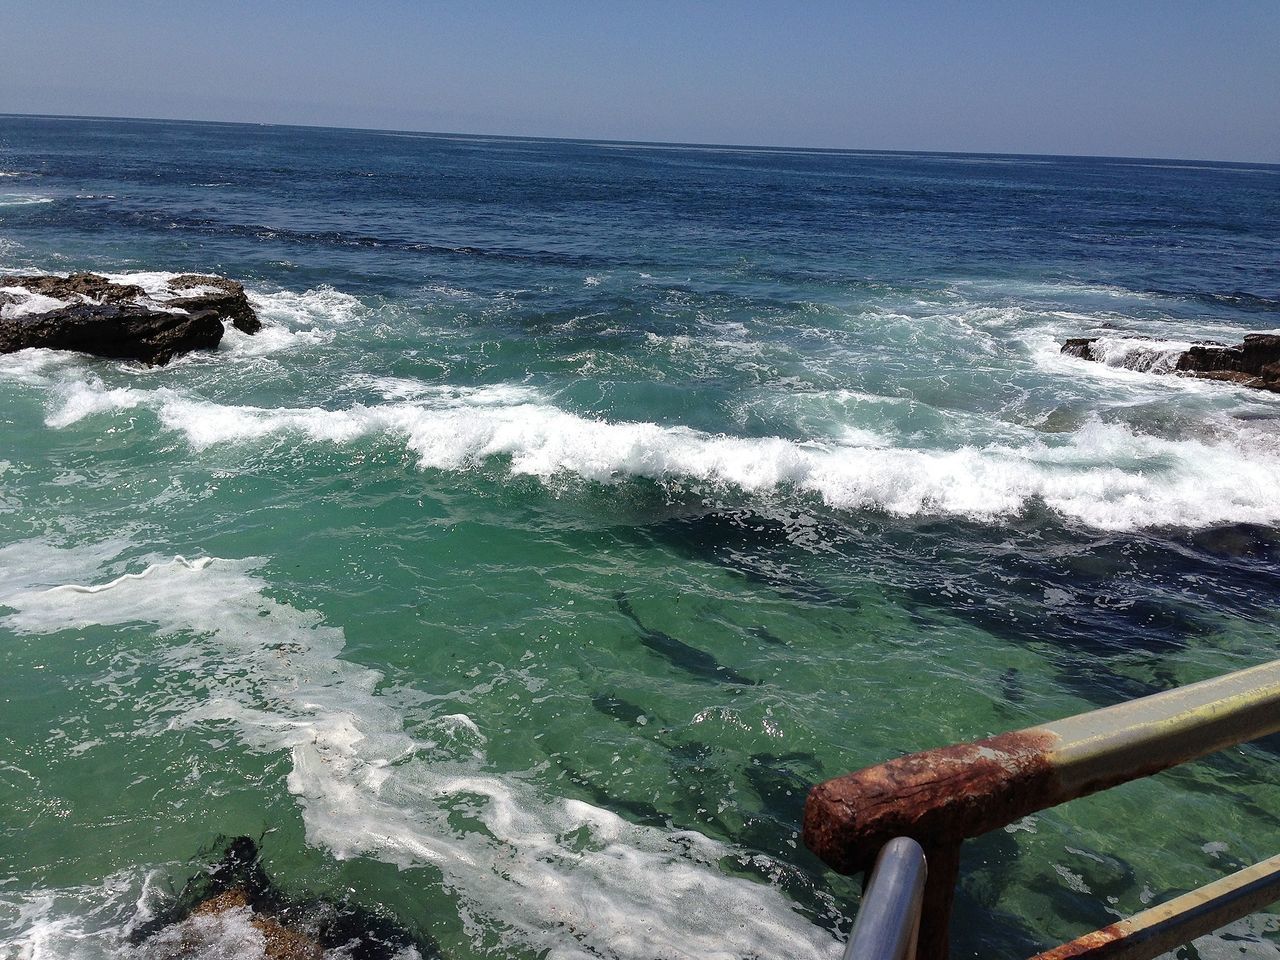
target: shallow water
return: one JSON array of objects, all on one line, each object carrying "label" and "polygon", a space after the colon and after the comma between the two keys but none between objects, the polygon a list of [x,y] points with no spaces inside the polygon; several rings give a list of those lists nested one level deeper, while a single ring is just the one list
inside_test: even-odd
[{"label": "shallow water", "polygon": [[[1006,731],[1273,658],[1280,582],[1280,396],[1123,367],[1130,336],[1228,340],[1280,326],[1280,167],[1099,160],[698,149],[224,125],[0,119],[0,270],[203,271],[244,279],[267,327],[255,338],[229,331],[220,350],[155,369],[36,350],[0,358],[0,918],[0,956],[92,957],[128,954],[127,937],[223,836],[260,836],[268,870],[290,892],[348,898],[395,916],[454,957],[837,957],[859,885],[824,870],[798,840],[798,813],[811,783],[909,750]],[[1034,817],[968,845],[958,912],[958,955],[1016,958],[1276,852],[1280,788],[1273,743],[1261,742]],[[1276,956],[1275,919],[1264,914],[1200,944],[1200,956]],[[1068,335],[1108,335],[1105,364],[1061,357],[1057,345]]]}]

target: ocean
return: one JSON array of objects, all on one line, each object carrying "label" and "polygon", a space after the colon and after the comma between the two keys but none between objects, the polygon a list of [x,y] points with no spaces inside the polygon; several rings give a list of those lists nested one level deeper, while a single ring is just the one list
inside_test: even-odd
[{"label": "ocean", "polygon": [[[266,872],[290,896],[347,902],[400,923],[446,958],[838,958],[861,886],[828,870],[802,846],[798,825],[807,788],[823,779],[915,750],[1014,730],[1273,659],[1280,617],[1280,395],[1124,366],[1138,336],[1174,349],[1280,327],[1280,166],[1147,160],[858,152],[584,142],[199,123],[0,117],[0,271],[215,272],[244,282],[266,326],[160,368],[33,349],[0,360],[0,957],[133,957],[131,938],[232,836],[258,839]],[[1280,743],[1266,740],[1025,819],[966,845],[955,925],[956,956],[1012,959],[1109,922],[1280,851]],[[1198,944],[1200,957],[1280,957],[1280,915],[1260,914]],[[1063,339],[1107,336],[1105,363],[1061,356]],[[248,956],[254,931],[230,930],[205,956]]]}]

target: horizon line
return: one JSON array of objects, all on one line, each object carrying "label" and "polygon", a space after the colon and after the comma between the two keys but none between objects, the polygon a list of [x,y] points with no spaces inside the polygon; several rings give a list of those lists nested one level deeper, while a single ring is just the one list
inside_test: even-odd
[{"label": "horizon line", "polygon": [[618,139],[603,137],[571,137],[422,130],[266,121],[214,120],[174,117],[132,117],[86,114],[18,113],[0,111],[0,117],[40,120],[173,123],[254,127],[281,127],[297,129],[439,137],[481,138],[556,143],[601,144],[693,149],[744,149],[771,152],[800,151],[833,154],[889,154],[907,156],[965,156],[1052,159],[1152,161],[1242,167],[1280,167],[1280,161],[1252,161],[1108,154],[1066,154],[853,147],[823,147],[803,145],[714,143],[707,142]]}]

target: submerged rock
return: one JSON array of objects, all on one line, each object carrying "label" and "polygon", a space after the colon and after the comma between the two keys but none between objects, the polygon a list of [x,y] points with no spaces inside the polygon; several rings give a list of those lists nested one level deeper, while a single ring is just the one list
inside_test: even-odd
[{"label": "submerged rock", "polygon": [[[1249,387],[1280,392],[1280,334],[1249,334],[1240,345],[1213,343],[1190,344],[1186,350],[1178,352],[1169,370],[1162,361],[1168,359],[1169,346],[1159,341],[1138,337],[1130,338],[1119,365],[1126,368],[1146,372],[1163,373],[1167,372],[1207,379],[1226,381]],[[1109,362],[1101,346],[1106,338],[1068,338],[1061,348],[1061,353],[1088,361]]]},{"label": "submerged rock", "polygon": [[226,321],[245,333],[254,334],[262,326],[240,283],[218,276],[180,275],[147,289],[137,284],[116,282],[98,274],[78,273],[64,277],[52,275],[0,275],[0,354],[33,347],[77,351],[118,359],[132,359],[159,366],[188,351],[215,348],[222,338]]}]

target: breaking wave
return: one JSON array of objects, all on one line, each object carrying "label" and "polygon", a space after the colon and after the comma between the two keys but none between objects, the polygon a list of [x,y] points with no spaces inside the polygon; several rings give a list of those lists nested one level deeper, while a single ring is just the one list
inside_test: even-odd
[{"label": "breaking wave", "polygon": [[1103,337],[1094,341],[1092,349],[1102,363],[1111,367],[1119,367],[1140,372],[1162,374],[1173,372],[1181,355],[1189,350],[1192,344],[1184,341],[1168,341],[1122,337]]},{"label": "breaking wave", "polygon": [[1039,503],[1071,521],[1106,530],[1276,522],[1280,517],[1280,436],[1266,428],[1236,421],[1182,440],[1159,437],[1093,418],[1071,433],[1043,434],[1026,427],[1006,441],[948,449],[904,448],[864,431],[849,430],[843,438],[807,441],[778,437],[752,438],[707,433],[687,427],[593,419],[559,409],[525,386],[506,385],[484,388],[430,387],[409,381],[377,380],[390,402],[343,408],[264,408],[213,403],[166,389],[107,388],[93,381],[73,380],[55,385],[46,423],[60,429],[97,414],[139,407],[152,409],[164,429],[182,434],[196,452],[223,444],[309,442],[347,444],[370,438],[389,438],[404,444],[422,469],[464,471],[492,458],[504,458],[509,472],[547,479],[566,476],[607,484],[638,477],[673,482],[694,481],[752,494],[787,493],[814,496],[836,510],[876,510],[902,516],[941,515],[992,521],[1016,515]]}]

